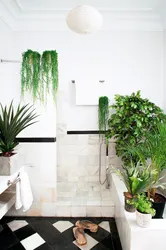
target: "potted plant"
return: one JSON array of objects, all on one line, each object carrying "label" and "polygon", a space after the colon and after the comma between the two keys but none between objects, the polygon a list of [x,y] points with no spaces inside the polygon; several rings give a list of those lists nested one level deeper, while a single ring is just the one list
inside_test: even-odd
[{"label": "potted plant", "polygon": [[18,162],[20,162],[16,160],[16,153],[14,150],[15,148],[19,143],[16,138],[17,135],[23,130],[27,127],[35,123],[34,119],[38,116],[36,114],[30,105],[18,105],[16,112],[14,111],[13,102],[11,102],[9,108],[6,105],[4,108],[2,104],[0,104],[0,158],[0,175],[9,175],[16,171]]},{"label": "potted plant", "polygon": [[[116,152],[119,157],[122,157],[122,160],[126,163],[130,163],[130,155],[126,148],[126,144],[133,148],[143,141],[142,140],[147,132],[153,131],[157,126],[157,124],[163,121],[166,121],[166,116],[160,108],[153,103],[148,100],[141,97],[140,90],[138,92],[123,96],[121,95],[115,95],[115,103],[110,106],[113,112],[109,120],[108,121],[108,125],[109,129],[107,135],[110,139],[112,137],[116,138]],[[134,160],[134,155],[132,160],[138,161],[138,156]]]},{"label": "potted plant", "polygon": [[151,173],[150,165],[148,163],[144,164],[143,165],[140,161],[135,164],[136,163],[132,161],[132,157],[129,166],[123,166],[122,169],[112,168],[113,170],[120,178],[124,183],[127,189],[127,192],[124,192],[125,202],[125,210],[129,212],[135,212],[135,207],[130,203],[128,201],[133,199],[136,195],[145,191],[149,188],[150,184],[150,182],[151,174],[155,174],[153,170],[151,171],[153,172]]},{"label": "potted plant", "polygon": [[144,194],[146,193],[141,193],[143,194],[138,194],[136,197],[129,201],[128,202],[128,203],[133,205],[136,209],[136,218],[137,224],[141,227],[145,227],[143,228],[149,227],[149,226],[151,222],[152,216],[154,216],[156,212],[154,208],[152,208],[152,203],[149,198]]},{"label": "potted plant", "polygon": [[155,218],[162,218],[165,206],[166,198],[162,195],[156,192],[156,188],[160,188],[164,189],[166,187],[166,183],[163,182],[165,175],[161,176],[162,171],[166,168],[166,123],[162,123],[158,124],[156,129],[155,129],[150,133],[146,133],[145,135],[145,139],[143,144],[136,146],[138,147],[132,150],[138,155],[140,159],[143,164],[147,161],[147,157],[149,157],[150,163],[150,169],[153,170],[153,174],[151,174],[151,185],[148,191],[148,197],[152,199],[153,203],[153,207],[156,209],[156,213]]}]

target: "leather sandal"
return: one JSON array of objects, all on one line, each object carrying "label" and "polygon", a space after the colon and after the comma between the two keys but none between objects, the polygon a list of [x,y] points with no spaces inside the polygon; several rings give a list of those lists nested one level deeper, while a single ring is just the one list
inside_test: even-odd
[{"label": "leather sandal", "polygon": [[75,238],[78,245],[82,246],[87,244],[87,241],[85,237],[85,233],[83,229],[82,228],[74,227],[73,229],[73,233]]},{"label": "leather sandal", "polygon": [[78,220],[75,225],[79,228],[91,230],[89,231],[93,232],[97,232],[98,228],[98,225],[94,223],[90,222],[92,221],[84,220]]}]

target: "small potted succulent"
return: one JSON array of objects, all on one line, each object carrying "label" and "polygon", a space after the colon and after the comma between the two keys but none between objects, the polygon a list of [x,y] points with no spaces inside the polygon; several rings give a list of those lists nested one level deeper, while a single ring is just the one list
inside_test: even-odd
[{"label": "small potted succulent", "polygon": [[33,106],[27,105],[20,106],[19,104],[15,112],[14,110],[13,103],[12,101],[9,107],[5,106],[4,108],[1,103],[0,106],[0,175],[10,175],[17,171],[17,170],[20,166],[20,160],[18,156],[14,150],[15,148],[19,143],[16,137],[19,133],[27,127],[35,123],[35,119],[37,116],[32,107]]},{"label": "small potted succulent", "polygon": [[132,200],[128,201],[129,204],[134,206],[136,209],[136,218],[137,224],[141,227],[145,227],[143,228],[149,227],[151,222],[152,216],[154,216],[156,212],[154,208],[152,208],[152,203],[146,195],[145,193],[140,193],[142,194],[139,194],[134,198]]}]

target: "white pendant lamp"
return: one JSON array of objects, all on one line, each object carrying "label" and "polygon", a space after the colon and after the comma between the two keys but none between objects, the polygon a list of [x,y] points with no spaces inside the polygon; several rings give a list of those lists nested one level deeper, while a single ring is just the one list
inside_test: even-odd
[{"label": "white pendant lamp", "polygon": [[100,30],[101,26],[102,26],[103,20],[102,16],[98,10],[93,7],[86,5],[80,5],[69,11],[68,16],[67,14],[66,22],[69,28],[73,31],[80,34],[89,34],[97,31]]}]

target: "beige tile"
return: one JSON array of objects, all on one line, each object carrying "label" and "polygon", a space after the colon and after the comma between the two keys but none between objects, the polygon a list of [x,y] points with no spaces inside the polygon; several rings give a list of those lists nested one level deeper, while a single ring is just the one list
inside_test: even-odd
[{"label": "beige tile", "polygon": [[104,217],[114,217],[115,213],[115,207],[113,206],[110,206],[106,207],[101,207],[101,216]]},{"label": "beige tile", "polygon": [[86,206],[72,206],[71,209],[71,216],[74,217],[85,217],[86,215]]},{"label": "beige tile", "polygon": [[59,217],[57,216],[62,217],[71,217],[71,206],[56,206],[56,216]]},{"label": "beige tile", "polygon": [[88,206],[87,209],[87,216],[88,216],[91,217],[89,216],[94,217],[101,217],[101,206]]},{"label": "beige tile", "polygon": [[55,216],[56,214],[55,209],[56,211],[55,207],[56,209],[56,203],[42,203],[41,206],[41,215],[43,216],[47,216],[45,217],[50,216]]}]

